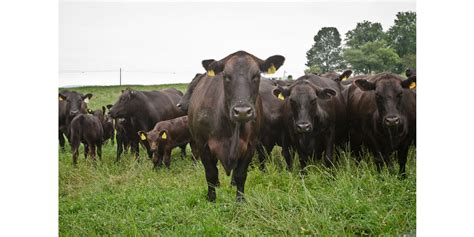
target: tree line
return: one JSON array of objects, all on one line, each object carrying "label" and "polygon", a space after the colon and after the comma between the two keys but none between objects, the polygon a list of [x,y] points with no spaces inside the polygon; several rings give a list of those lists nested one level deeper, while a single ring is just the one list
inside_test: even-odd
[{"label": "tree line", "polygon": [[364,21],[357,23],[356,27],[345,34],[345,44],[342,46],[342,41],[339,31],[334,27],[323,27],[314,37],[314,43],[307,53],[306,73],[323,73],[333,71],[342,70],[350,68],[357,74],[368,74],[388,71],[396,73],[400,73],[404,71],[408,68],[416,68],[416,12],[398,12],[393,25],[386,31],[384,31],[381,24],[377,22]]}]

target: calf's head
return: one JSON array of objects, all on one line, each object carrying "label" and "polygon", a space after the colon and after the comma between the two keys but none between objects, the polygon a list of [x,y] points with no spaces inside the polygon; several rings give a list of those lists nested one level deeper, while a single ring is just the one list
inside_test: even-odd
[{"label": "calf's head", "polygon": [[138,134],[141,140],[148,143],[150,147],[150,151],[154,153],[157,152],[159,145],[164,143],[168,141],[170,139],[169,135],[169,131],[166,129],[154,129],[148,132],[140,131],[139,130]]},{"label": "calf's head", "polygon": [[81,113],[86,113],[87,108],[87,104],[92,97],[92,94],[89,93],[85,95],[75,92],[70,92],[66,93],[59,93],[59,100],[61,101],[65,101],[66,105],[66,112],[69,117],[72,118]]},{"label": "calf's head", "polygon": [[275,55],[270,57],[265,60],[262,60],[244,51],[238,51],[219,61],[209,60],[202,61],[203,66],[208,72],[208,76],[216,76],[216,79],[223,80],[225,99],[225,108],[230,119],[235,122],[246,122],[254,119],[256,115],[255,106],[259,90],[260,77],[262,72],[273,73],[284,63],[285,58],[279,55]]},{"label": "calf's head", "polygon": [[291,110],[293,125],[296,132],[301,133],[308,133],[313,131],[315,125],[314,123],[316,118],[325,116],[324,112],[318,108],[318,102],[329,99],[336,95],[336,91],[328,88],[321,88],[306,80],[298,80],[289,87],[285,87],[279,86],[273,90],[273,94],[279,99],[285,101],[285,103],[289,103]]}]

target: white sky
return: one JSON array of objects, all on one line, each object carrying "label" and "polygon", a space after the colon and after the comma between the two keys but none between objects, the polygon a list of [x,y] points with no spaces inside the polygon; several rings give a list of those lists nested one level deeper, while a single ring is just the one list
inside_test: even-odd
[{"label": "white sky", "polygon": [[397,11],[415,11],[415,1],[373,2],[364,1],[336,2],[320,2],[278,3],[260,2],[220,3],[120,2],[67,2],[59,3],[59,71],[80,71],[115,70],[121,67],[127,70],[138,70],[170,73],[174,72],[189,73],[190,81],[196,72],[202,72],[201,59],[220,59],[238,50],[244,50],[263,59],[275,54],[281,54],[287,59],[278,73],[286,72],[296,77],[302,75],[305,68],[306,53],[313,43],[313,38],[322,27],[331,26],[338,28],[343,40],[347,31],[353,29],[357,23],[366,20],[381,23],[385,31],[393,24]]}]

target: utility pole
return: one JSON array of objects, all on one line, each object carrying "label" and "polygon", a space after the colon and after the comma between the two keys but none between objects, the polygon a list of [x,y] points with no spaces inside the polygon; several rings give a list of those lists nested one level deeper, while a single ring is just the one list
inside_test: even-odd
[{"label": "utility pole", "polygon": [[122,71],[120,67],[120,80],[119,84],[121,87],[121,71]]}]

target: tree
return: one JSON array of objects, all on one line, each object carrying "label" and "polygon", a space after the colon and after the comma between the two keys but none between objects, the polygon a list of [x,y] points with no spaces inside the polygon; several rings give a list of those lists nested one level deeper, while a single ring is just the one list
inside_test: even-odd
[{"label": "tree", "polygon": [[401,58],[409,54],[415,55],[416,60],[416,12],[398,12],[396,16],[395,22],[393,26],[388,30],[387,35],[389,46],[393,48]]},{"label": "tree", "polygon": [[335,27],[323,27],[317,34],[314,38],[315,43],[310,50],[306,53],[308,62],[305,64],[311,69],[319,68],[322,73],[336,70],[344,67],[342,58],[341,53],[341,40],[340,35],[338,31]]},{"label": "tree", "polygon": [[356,28],[347,32],[346,35],[346,46],[353,48],[359,48],[366,43],[371,42],[382,40],[385,38],[385,34],[383,31],[382,25],[379,23],[373,23],[369,21],[364,21],[356,24]]},{"label": "tree", "polygon": [[401,61],[395,50],[388,47],[386,42],[382,40],[366,43],[359,48],[349,48],[344,50],[343,55],[346,62],[350,64],[351,68],[357,73],[361,73],[368,74],[381,72],[386,71],[400,73],[402,69],[401,65]]}]

